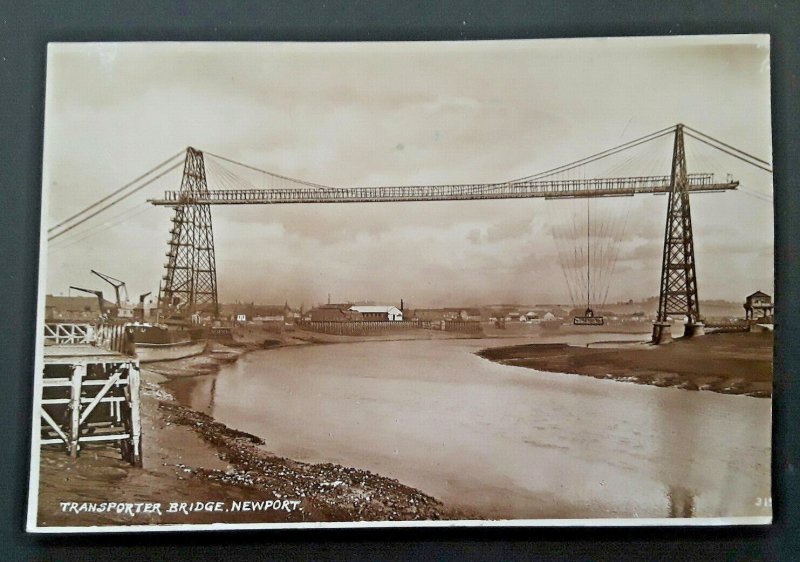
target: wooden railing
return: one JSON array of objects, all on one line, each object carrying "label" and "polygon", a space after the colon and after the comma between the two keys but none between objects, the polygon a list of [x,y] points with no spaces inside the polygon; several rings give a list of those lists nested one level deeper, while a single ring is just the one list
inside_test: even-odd
[{"label": "wooden railing", "polygon": [[132,338],[127,329],[128,323],[122,324],[103,324],[96,329],[97,335],[96,345],[103,347],[108,350],[130,355],[133,354]]},{"label": "wooden railing", "polygon": [[128,323],[94,325],[87,323],[45,323],[44,328],[45,345],[92,345],[112,351],[129,355],[132,354],[131,336],[127,332]]},{"label": "wooden railing", "polygon": [[44,335],[45,345],[84,344],[91,344],[95,342],[95,334],[94,325],[87,323],[49,323],[44,325]]}]

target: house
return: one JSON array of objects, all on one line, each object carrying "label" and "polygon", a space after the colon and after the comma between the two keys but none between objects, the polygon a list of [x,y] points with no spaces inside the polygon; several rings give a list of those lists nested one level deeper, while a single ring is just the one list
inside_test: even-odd
[{"label": "house", "polygon": [[339,322],[358,321],[363,319],[361,314],[350,309],[352,305],[348,304],[328,304],[319,306],[310,310],[308,315],[309,321]]},{"label": "house", "polygon": [[403,321],[403,311],[394,306],[388,305],[353,305],[347,311],[359,313],[364,321]]},{"label": "house", "polygon": [[415,309],[410,312],[410,316],[414,321],[433,322],[444,320],[444,310],[440,309]]},{"label": "house", "polygon": [[48,321],[75,321],[80,320],[93,321],[103,314],[107,313],[116,307],[113,303],[103,300],[103,311],[100,310],[99,300],[97,297],[67,296],[62,296],[46,295],[45,304],[45,319]]},{"label": "house", "polygon": [[773,311],[774,307],[771,296],[760,291],[756,292],[746,297],[746,301],[743,306],[745,310],[747,320],[754,321],[759,321],[765,323],[772,323]]},{"label": "house", "polygon": [[253,322],[259,323],[282,322],[284,321],[284,315],[265,315],[263,316],[254,316],[252,319]]},{"label": "house", "polygon": [[460,310],[460,319],[467,321],[481,321],[482,317],[481,311],[477,308],[468,308]]},{"label": "house", "polygon": [[219,308],[219,313],[221,317],[228,318],[233,321],[238,322],[259,321],[259,318],[273,318],[276,322],[279,315],[283,321],[294,318],[295,313],[287,303],[281,305],[246,303],[220,303]]},{"label": "house", "polygon": [[287,324],[285,316],[282,314],[274,314],[270,315],[261,315],[252,317],[252,323],[268,331],[282,331],[285,324]]},{"label": "house", "polygon": [[462,320],[461,314],[463,309],[457,308],[443,308],[442,311],[442,316],[444,320],[453,321]]}]

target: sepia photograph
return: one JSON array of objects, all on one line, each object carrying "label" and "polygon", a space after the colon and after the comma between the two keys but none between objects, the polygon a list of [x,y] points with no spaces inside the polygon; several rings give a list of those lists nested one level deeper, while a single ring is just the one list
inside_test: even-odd
[{"label": "sepia photograph", "polygon": [[597,526],[764,525],[772,522],[771,456],[775,281],[769,35],[694,36],[423,42],[270,43],[49,43],[47,55],[38,310],[27,531],[39,533],[396,526]]}]

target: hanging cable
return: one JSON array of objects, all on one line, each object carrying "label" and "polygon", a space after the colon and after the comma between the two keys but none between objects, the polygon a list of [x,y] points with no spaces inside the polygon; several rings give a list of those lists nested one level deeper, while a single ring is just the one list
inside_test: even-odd
[{"label": "hanging cable", "polygon": [[206,155],[223,160],[236,165],[274,177],[310,187],[326,189],[334,189],[330,186],[325,185],[289,177],[248,165],[229,158],[208,152],[204,152]]},{"label": "hanging cable", "polygon": [[52,232],[60,227],[92,209],[125,190],[173,160],[177,157],[182,155],[183,151],[177,153],[153,168],[104,197],[73,215],[48,229],[48,233]]},{"label": "hanging cable", "polygon": [[130,213],[151,207],[148,202],[143,201],[122,210],[118,213],[113,214],[106,219],[106,222],[101,222],[85,229],[71,232],[68,236],[53,241],[51,247],[65,247],[71,245],[72,242],[85,234],[93,232],[102,227],[106,226],[110,223],[119,224],[128,220]]},{"label": "hanging cable", "polygon": [[[48,242],[56,239],[87,221],[119,203],[151,184],[165,175],[183,164],[183,162],[179,162],[172,166],[131,191],[125,194],[91,214],[77,222],[48,237]],[[90,206],[93,207],[97,206],[97,203]],[[106,196],[104,200],[109,199]]]},{"label": "hanging cable", "polygon": [[765,160],[759,158],[737,148],[718,140],[713,137],[686,125],[684,125],[684,129],[691,131],[727,148],[732,150],[760,163],[764,164],[771,167],[771,163]]},{"label": "hanging cable", "polygon": [[[773,172],[771,167],[764,166],[752,161],[737,153],[715,145],[704,139],[689,132],[685,132],[685,134],[699,141],[738,159],[753,166],[768,172],[771,173]],[[742,154],[761,162],[761,160],[751,156],[741,151],[737,151]]]},{"label": "hanging cable", "polygon": [[575,168],[581,165],[590,163],[617,153],[651,141],[674,132],[676,126],[672,126],[639,138],[581,159],[546,171],[513,180],[510,183],[532,180],[552,175]]},{"label": "hanging cable", "polygon": [[80,232],[77,238],[65,241],[61,239],[54,243],[61,245],[56,246],[58,249],[63,250],[83,241],[92,236],[99,234],[112,228],[115,228],[124,223],[132,219],[137,217],[150,210],[150,206],[146,201],[125,212],[125,217],[120,220],[110,224],[104,224],[98,225],[84,232]]}]

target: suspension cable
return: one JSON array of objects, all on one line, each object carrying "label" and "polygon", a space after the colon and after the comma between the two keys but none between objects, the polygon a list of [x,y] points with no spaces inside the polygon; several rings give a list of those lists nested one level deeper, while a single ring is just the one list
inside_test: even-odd
[{"label": "suspension cable", "polygon": [[686,125],[685,124],[683,128],[705,137],[725,147],[742,154],[756,161],[771,167],[771,163],[767,161],[754,156],[748,153],[737,148],[727,144],[709,135]]},{"label": "suspension cable", "polygon": [[[71,225],[48,237],[48,241],[54,240],[108,209],[112,207],[151,184],[173,170],[184,164],[180,161],[136,188],[104,206],[96,211]],[[92,205],[91,207],[96,207],[99,202]],[[107,197],[102,200],[107,200]]]},{"label": "suspension cable", "polygon": [[205,154],[251,170],[266,174],[273,177],[316,188],[327,189],[334,189],[330,186],[324,185],[294,178],[286,176],[251,166],[235,160],[215,154],[210,152],[204,151]]},{"label": "suspension cable", "polygon": [[622,144],[570,163],[542,172],[510,181],[513,182],[531,180],[571,170],[581,165],[590,163],[617,153],[651,141],[671,133],[675,130],[675,126],[671,126],[666,128]]},{"label": "suspension cable", "polygon": [[[772,173],[773,171],[771,167],[764,166],[750,160],[737,153],[715,145],[708,141],[695,135],[690,132],[686,132],[685,134],[703,143],[753,166],[768,172]],[[737,151],[749,157],[750,155],[741,151]],[[751,157],[759,162],[762,160]]]},{"label": "suspension cable", "polygon": [[177,157],[182,155],[185,151],[180,151],[159,164],[153,168],[104,197],[95,202],[82,210],[48,229],[48,234],[81,215],[85,213],[128,188],[170,162]]}]

